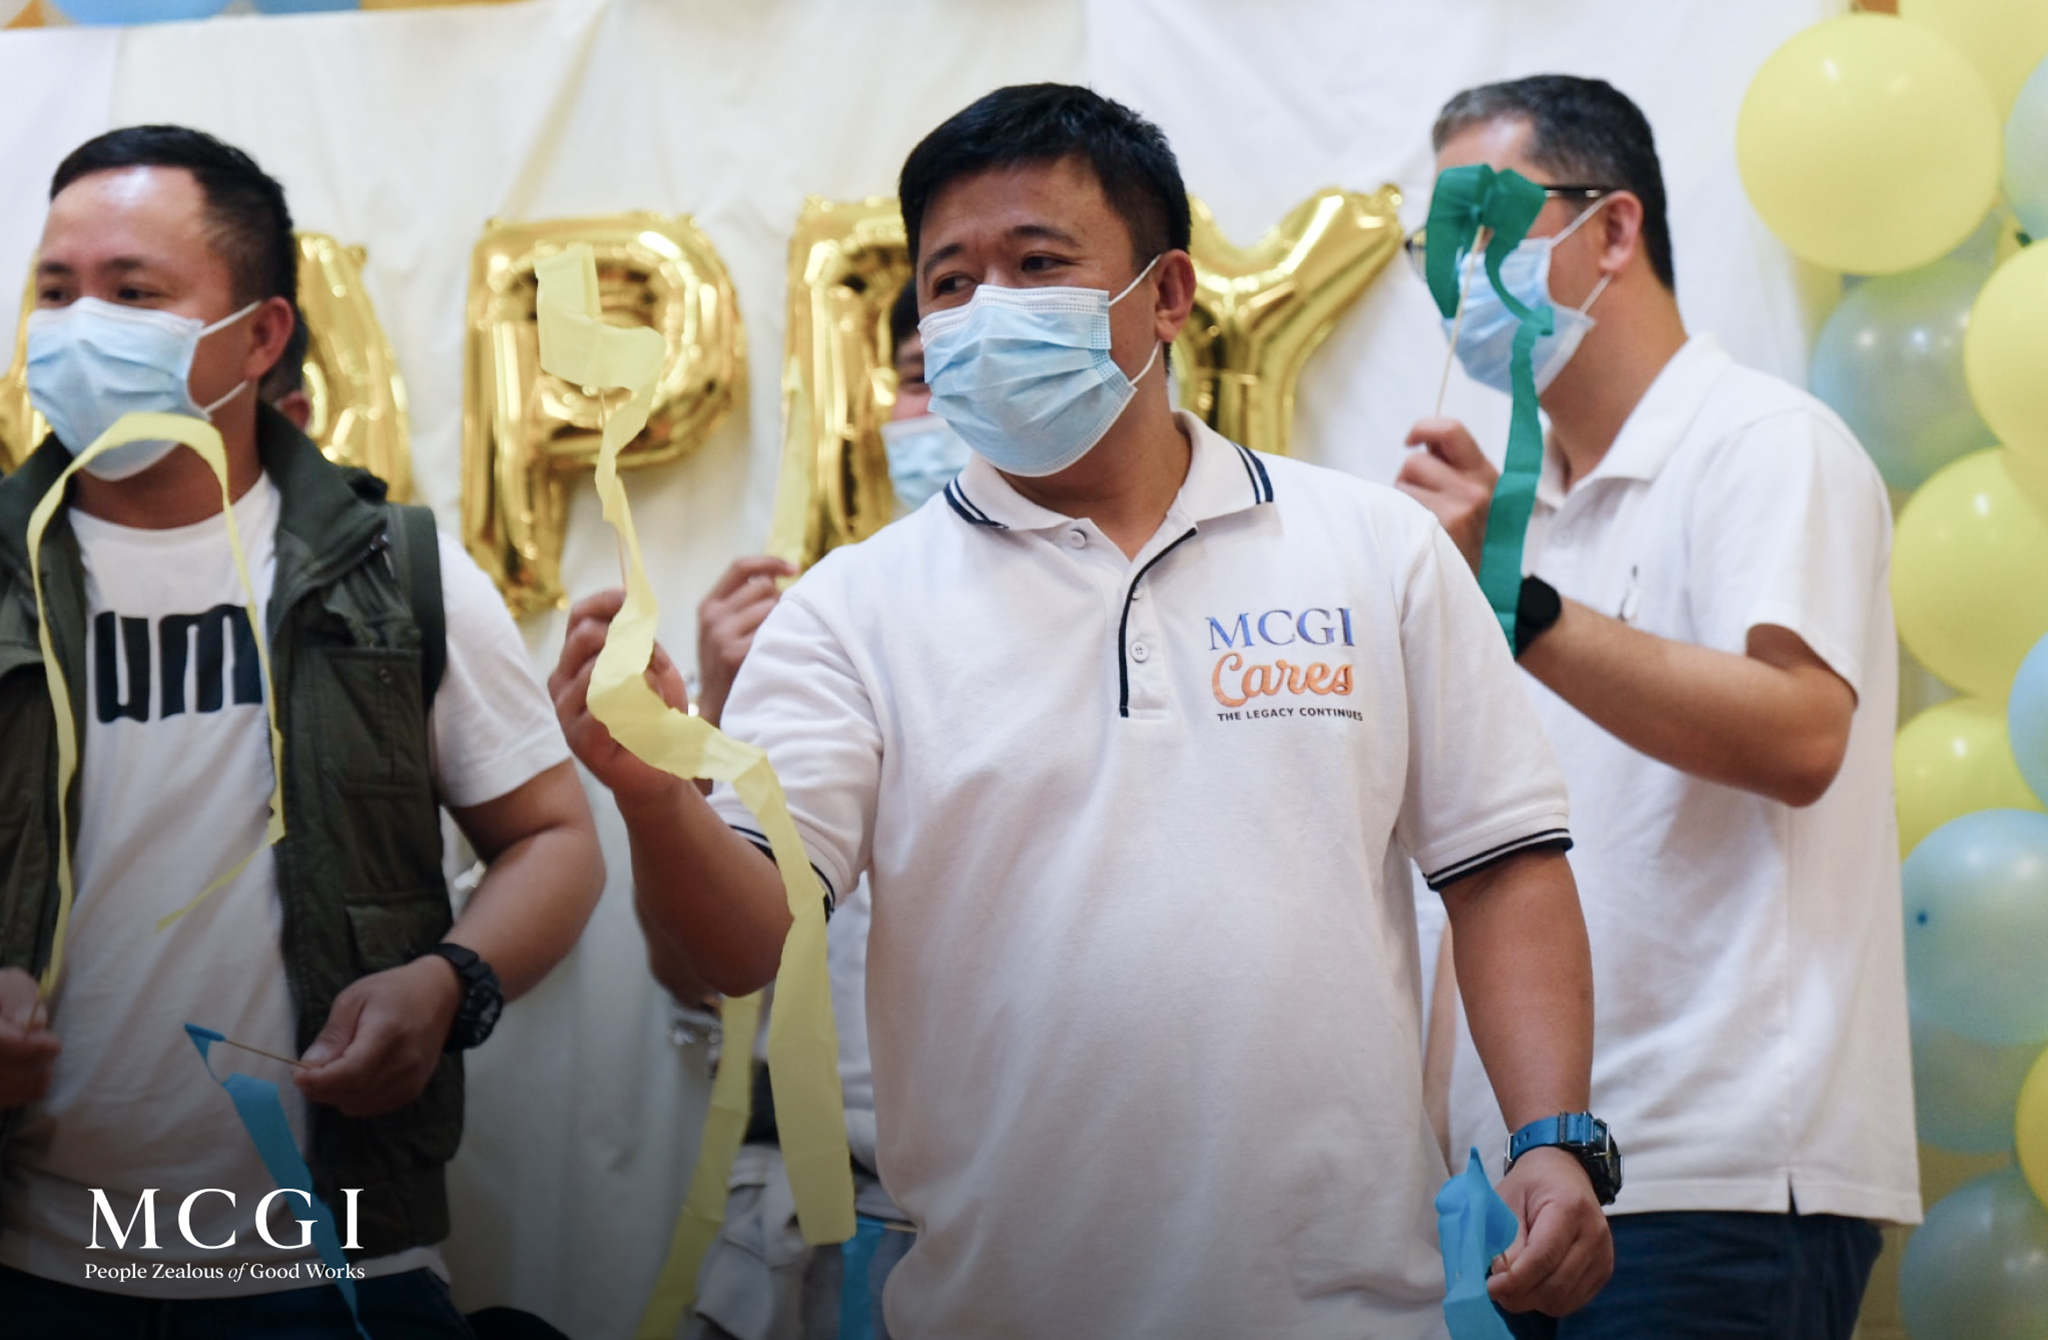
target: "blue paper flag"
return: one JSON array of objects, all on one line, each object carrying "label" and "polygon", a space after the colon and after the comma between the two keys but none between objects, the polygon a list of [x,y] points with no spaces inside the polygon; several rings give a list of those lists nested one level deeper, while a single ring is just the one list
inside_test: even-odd
[{"label": "blue paper flag", "polygon": [[1517,1217],[1492,1188],[1475,1147],[1470,1153],[1466,1171],[1448,1180],[1435,1198],[1440,1244],[1446,1279],[1446,1293],[1443,1308],[1451,1340],[1512,1340],[1487,1291],[1487,1279],[1491,1261],[1513,1243],[1518,1231]]},{"label": "blue paper flag", "polygon": [[[331,1209],[315,1194],[311,1172],[295,1143],[275,1084],[236,1072],[219,1081],[231,1098],[267,1170],[279,1188],[302,1191],[310,1204],[313,1244],[349,1308],[360,1338],[371,1340],[361,1323],[355,1286]],[[228,1042],[223,1034],[188,1023],[184,1026],[211,1075],[209,1048],[214,1042]]]},{"label": "blue paper flag", "polygon": [[874,1302],[870,1285],[871,1270],[877,1249],[888,1229],[884,1221],[859,1214],[855,1236],[841,1245],[843,1264],[838,1340],[872,1340]]}]

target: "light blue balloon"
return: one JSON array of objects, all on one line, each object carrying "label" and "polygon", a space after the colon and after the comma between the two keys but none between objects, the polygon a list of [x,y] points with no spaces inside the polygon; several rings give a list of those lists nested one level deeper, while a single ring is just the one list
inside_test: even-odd
[{"label": "light blue balloon", "polygon": [[1912,1063],[1918,1135],[1925,1143],[1949,1150],[1979,1153],[2011,1152],[2015,1137],[2015,1116],[2020,1090],[2034,1062],[2044,1053],[2042,1044],[1995,1046],[1944,1029],[1914,1012],[1911,1024]]},{"label": "light blue balloon", "polygon": [[207,18],[224,9],[229,0],[57,0],[58,7],[75,23],[89,25],[118,25]]},{"label": "light blue balloon", "polygon": [[2008,701],[2008,733],[2014,756],[2023,778],[2038,798],[2048,796],[2048,637],[2044,637],[2028,654],[2016,675]]},{"label": "light blue balloon", "polygon": [[2048,239],[2048,59],[2044,59],[2024,84],[2006,124],[2004,135],[2005,154],[2004,187],[2006,198],[2028,234],[2036,240]]},{"label": "light blue balloon", "polygon": [[1903,866],[1906,965],[1910,1000],[1928,1023],[1998,1046],[2048,1042],[2048,813],[1995,809],[1967,814],[1935,829],[1910,853]]},{"label": "light blue balloon", "polygon": [[1948,463],[1973,450],[1996,445],[1996,438],[1974,407],[1964,373],[1963,346],[1972,305],[1991,272],[1991,265],[1951,256],[1915,271],[1867,279],[1847,292],[1822,329],[1811,362],[1810,388],[1843,418],[1893,487],[1910,491]]},{"label": "light blue balloon", "polygon": [[1901,1264],[1899,1288],[1902,1317],[1911,1340],[2048,1340],[2048,1215],[2017,1170],[2008,1169],[1971,1181],[1934,1205],[1908,1241]]}]

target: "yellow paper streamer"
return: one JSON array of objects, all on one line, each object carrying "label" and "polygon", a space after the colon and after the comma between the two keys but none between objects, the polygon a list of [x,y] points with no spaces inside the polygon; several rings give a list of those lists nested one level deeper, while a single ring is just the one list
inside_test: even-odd
[{"label": "yellow paper streamer", "polygon": [[[664,346],[652,330],[615,327],[603,323],[593,254],[588,246],[577,246],[535,262],[542,369],[587,388],[627,388],[630,400],[604,424],[596,481],[603,512],[624,545],[626,595],[592,671],[588,702],[592,714],[635,756],[680,778],[728,781],[762,825],[785,888],[793,924],[782,951],[768,1041],[781,1144],[805,1241],[816,1244],[845,1241],[855,1232],[851,1170],[837,1070],[837,1044],[827,975],[823,897],[765,752],[731,739],[702,719],[669,707],[643,678],[654,651],[658,610],[617,466],[618,451],[645,423]],[[731,1123],[714,1111],[693,1183],[690,1205],[710,1207],[710,1232],[716,1232],[736,1138],[721,1151],[711,1148],[710,1135]],[[728,1054],[743,1062],[726,1068],[742,1073],[752,1034],[739,1032],[728,1023]],[[693,1290],[696,1262],[671,1260],[664,1277],[681,1272]],[[698,1242],[702,1225],[678,1224],[678,1245]]]},{"label": "yellow paper streamer", "polygon": [[40,995],[48,1000],[60,977],[69,918],[74,899],[67,798],[79,759],[69,691],[55,655],[40,576],[41,539],[63,500],[70,477],[105,450],[136,441],[176,441],[194,450],[209,466],[220,483],[223,516],[237,573],[249,598],[245,606],[257,650],[269,727],[273,780],[265,839],[182,907],[157,920],[159,932],[239,875],[258,852],[280,840],[285,832],[282,786],[282,742],[264,625],[232,507],[224,445],[217,429],[211,423],[184,415],[161,413],[131,413],[124,415],[72,460],[31,512],[27,538],[46,686],[55,717],[58,748],[57,788],[60,831],[58,858],[59,898],[51,957],[40,981]]},{"label": "yellow paper streamer", "polygon": [[727,1041],[714,1082],[697,1160],[683,1209],[677,1220],[665,1261],[635,1334],[635,1340],[675,1340],[683,1316],[694,1301],[694,1289],[701,1264],[721,1230],[731,1168],[750,1119],[752,1042],[758,1033],[762,996],[758,993],[726,1002],[722,1015],[722,1031]]},{"label": "yellow paper streamer", "polygon": [[793,357],[786,366],[783,382],[783,398],[789,425],[785,435],[787,440],[780,457],[776,495],[765,552],[801,568],[806,558],[808,521],[813,490],[813,452],[805,449],[810,435],[810,398],[800,385],[800,367]]}]

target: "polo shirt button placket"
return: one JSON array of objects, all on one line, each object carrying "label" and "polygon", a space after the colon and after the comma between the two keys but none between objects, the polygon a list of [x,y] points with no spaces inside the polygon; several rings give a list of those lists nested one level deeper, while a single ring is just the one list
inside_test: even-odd
[{"label": "polo shirt button placket", "polygon": [[1078,551],[1087,547],[1088,543],[1088,538],[1084,530],[1077,527],[1066,532],[1066,544],[1071,548]]}]

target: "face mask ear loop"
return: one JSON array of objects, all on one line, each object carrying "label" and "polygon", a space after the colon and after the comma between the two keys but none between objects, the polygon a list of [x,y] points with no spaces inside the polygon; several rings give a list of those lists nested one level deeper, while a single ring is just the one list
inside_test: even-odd
[{"label": "face mask ear loop", "polygon": [[265,300],[259,299],[246,305],[241,309],[203,328],[197,338],[203,338],[240,320],[261,306]]},{"label": "face mask ear loop", "polygon": [[[1456,356],[1457,342],[1472,277],[1484,245],[1476,234],[1473,247],[1466,260],[1464,275],[1460,285],[1458,305],[1452,321],[1443,368],[1432,417],[1441,417],[1451,368]],[[1482,228],[1481,233],[1488,231]]]},{"label": "face mask ear loop", "polygon": [[[241,309],[203,328],[194,340],[201,339],[239,321],[261,306],[265,300],[259,299],[246,305]],[[232,400],[252,383],[244,379],[227,393],[201,409],[201,413],[210,421],[214,413],[222,406]]]},{"label": "face mask ear loop", "polygon": [[1552,236],[1549,240],[1553,247],[1560,244],[1575,232],[1588,220],[1600,211],[1612,196],[1603,196],[1584,210],[1565,228]]},{"label": "face mask ear loop", "polygon": [[1119,302],[1141,283],[1163,257],[1163,252],[1154,256],[1130,283],[1114,297],[1110,299],[1109,306],[1113,306]]},{"label": "face mask ear loop", "polygon": [[[1112,298],[1108,305],[1113,306],[1140,284],[1157,264],[1163,253],[1154,256],[1125,289]],[[1158,360],[1161,344],[1156,341],[1150,357],[1139,373],[1128,379],[1133,386],[1144,378]]]},{"label": "face mask ear loop", "polygon": [[1591,307],[1614,277],[1611,272],[1603,275],[1584,301],[1576,310],[1579,315],[1583,316],[1587,315]]},{"label": "face mask ear loop", "polygon": [[1129,379],[1133,386],[1144,378],[1158,361],[1160,352],[1164,343],[1155,341],[1154,348],[1150,357],[1139,373]]},{"label": "face mask ear loop", "polygon": [[202,407],[202,413],[210,422],[214,413],[222,406],[232,400],[251,385],[250,381],[245,380],[240,382],[230,391],[207,406]]}]

